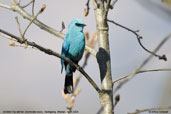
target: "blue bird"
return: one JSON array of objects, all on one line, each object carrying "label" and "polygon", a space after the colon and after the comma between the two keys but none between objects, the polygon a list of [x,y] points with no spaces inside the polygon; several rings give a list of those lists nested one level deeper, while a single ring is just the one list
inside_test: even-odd
[{"label": "blue bird", "polygon": [[[73,19],[70,23],[68,27],[68,29],[67,34],[66,34],[63,42],[61,55],[66,57],[73,61],[74,63],[78,64],[78,63],[81,59],[83,55],[85,47],[85,36],[83,32],[83,29],[85,25],[82,20],[78,19]],[[67,94],[73,93],[73,71],[74,73],[76,69],[72,66],[63,60],[61,58],[61,74],[63,70],[63,66],[65,66],[65,77],[64,92],[65,94],[69,93]]]}]

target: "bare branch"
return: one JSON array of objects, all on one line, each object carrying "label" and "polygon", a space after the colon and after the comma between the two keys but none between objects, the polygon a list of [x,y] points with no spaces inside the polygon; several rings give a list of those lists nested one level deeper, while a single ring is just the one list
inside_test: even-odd
[{"label": "bare branch", "polygon": [[59,54],[49,49],[47,49],[33,42],[28,41],[23,41],[21,38],[14,35],[5,31],[0,29],[0,33],[2,33],[16,40],[18,43],[23,44],[26,42],[27,42],[28,45],[34,47],[47,54],[50,55],[57,57],[62,59],[70,64],[83,74],[85,77],[95,89],[98,93],[101,93],[101,91],[97,85],[96,84],[91,78],[83,69],[83,68],[73,62],[69,59],[63,56],[62,56]]},{"label": "bare branch", "polygon": [[65,29],[65,25],[63,21],[62,22],[62,27],[60,31],[61,32]]},{"label": "bare branch", "polygon": [[110,9],[113,9],[118,0],[114,0],[111,2]]},{"label": "bare branch", "polygon": [[5,8],[11,10],[11,7],[8,5],[7,5],[0,3],[0,7]]},{"label": "bare branch", "polygon": [[[21,47],[24,48],[22,47],[26,48],[26,46],[21,44],[15,44],[14,42],[10,41],[9,44],[9,46],[17,47]],[[36,48],[31,46],[27,46],[27,48],[31,48],[33,49],[40,50]]]},{"label": "bare branch", "polygon": [[90,0],[87,0],[86,6],[88,7],[85,9],[84,10],[84,16],[87,16],[89,13],[89,8],[90,10],[89,4]]},{"label": "bare branch", "polygon": [[1,36],[5,38],[10,40],[17,41],[17,40],[13,38],[8,35],[4,34],[5,33],[0,32],[0,36]]},{"label": "bare branch", "polygon": [[46,6],[47,5],[43,4],[41,9],[39,11],[33,18],[28,25],[24,31],[22,35],[22,37],[23,39],[26,32],[35,19],[39,16],[38,15],[42,13],[46,7]]},{"label": "bare branch", "polygon": [[136,112],[130,113],[127,114],[138,114],[144,112],[146,112],[157,111],[158,114],[158,111],[164,111],[166,113],[167,113],[169,112],[165,110],[171,110],[171,106],[167,106],[169,107],[165,107],[151,108],[143,109],[141,110],[137,109]]},{"label": "bare branch", "polygon": [[92,0],[94,7],[94,9],[97,9],[98,8],[98,4],[96,0]]},{"label": "bare branch", "polygon": [[[131,73],[132,76],[130,77],[133,77],[136,73],[137,72],[141,70],[151,59],[153,56],[154,55],[150,55],[145,59],[144,59],[142,63],[137,67],[133,73]],[[166,42],[170,37],[171,39],[171,34],[168,34],[160,43],[154,50],[153,52],[156,53]],[[126,79],[120,82],[118,86],[115,88],[115,92],[118,90],[125,84],[130,80],[133,78],[129,78],[130,79]]]},{"label": "bare branch", "polygon": [[115,96],[115,100],[114,109],[120,100],[120,95],[119,94]]},{"label": "bare branch", "polygon": [[[48,26],[37,19],[36,19],[32,22],[40,28],[40,29],[45,30],[45,31],[54,35],[57,37],[64,39],[65,35],[66,34],[61,33],[61,32],[54,29]],[[10,8],[6,8],[9,9],[20,14],[24,18],[28,20],[32,21],[34,17],[29,14],[22,8],[18,5],[17,4],[14,0],[12,0],[12,4],[11,8],[9,5]],[[93,56],[96,56],[97,52],[97,50],[93,49],[90,47],[86,45],[85,48],[86,50],[90,52]],[[0,6],[1,8],[1,3]]]},{"label": "bare branch", "polygon": [[109,11],[111,0],[107,0],[106,7],[104,13],[104,17],[102,18],[107,18],[107,15]]},{"label": "bare branch", "polygon": [[25,8],[28,6],[33,3],[34,0],[31,0],[30,2],[23,6],[20,7]]},{"label": "bare branch", "polygon": [[22,33],[20,24],[17,16],[15,18],[16,20],[19,31],[19,32],[22,38],[23,34]]},{"label": "bare branch", "polygon": [[133,31],[135,30],[132,30],[129,28],[115,22],[111,20],[107,20],[107,21],[112,23],[116,25],[129,31],[136,35],[138,42],[143,49],[149,53],[153,55],[154,55],[154,56],[159,58],[159,60],[163,60],[167,61],[167,59],[165,55],[159,56],[161,55],[157,55],[156,53],[150,51],[142,45],[141,40],[142,38],[143,37],[136,33],[140,31],[139,30]]},{"label": "bare branch", "polygon": [[[170,69],[168,68],[164,69],[154,69],[146,70],[142,70],[135,72],[132,73],[128,75],[124,76],[112,81],[113,83],[113,84],[117,82],[122,80],[123,79],[127,78],[131,78],[135,76],[136,74],[148,72],[161,71],[171,71],[171,67]],[[133,74],[134,74],[134,75],[133,76]]]},{"label": "bare branch", "polygon": [[[170,37],[171,39],[171,33],[167,35],[158,45],[154,50],[153,53],[155,53],[167,42]],[[153,56],[152,54],[150,55],[138,66],[137,71],[141,69],[150,61]]]},{"label": "bare branch", "polygon": [[32,9],[32,16],[34,16],[34,12],[35,0],[33,0]]}]

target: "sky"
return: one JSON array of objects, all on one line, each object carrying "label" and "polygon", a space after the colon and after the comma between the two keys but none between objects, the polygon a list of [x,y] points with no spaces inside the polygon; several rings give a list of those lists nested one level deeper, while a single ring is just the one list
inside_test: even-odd
[{"label": "sky", "polygon": [[[48,110],[66,111],[66,103],[62,98],[61,93],[64,83],[64,73],[60,74],[60,59],[46,54],[37,50],[29,48],[25,49],[20,47],[12,47],[8,46],[9,40],[0,36],[0,91],[0,111],[11,110],[39,110],[43,111]],[[162,4],[160,8],[155,5],[150,9],[144,6],[141,0],[119,0],[116,4],[113,10],[110,11],[108,18],[134,30],[140,30],[139,34],[143,37],[142,42],[149,50],[153,50],[160,42],[161,40],[171,32],[171,24],[170,22],[171,16],[163,10],[159,12],[161,8],[165,8]],[[169,87],[170,73],[168,72],[154,72],[152,73],[146,73],[140,74],[123,86],[116,94],[120,94],[121,99],[115,109],[115,113],[124,114],[129,112],[133,112],[137,109],[147,108],[171,105],[171,99],[162,100],[167,97],[171,98],[171,91]],[[113,79],[126,75],[134,71],[135,69],[149,54],[141,48],[136,39],[135,35],[113,24],[109,23],[109,35],[111,59],[112,75]],[[38,16],[38,19],[49,26],[57,30],[61,30],[61,25],[62,21],[66,24],[66,29],[62,32],[67,33],[67,24],[74,18],[79,18],[83,20],[87,26],[85,27],[84,31],[88,31],[90,34],[96,31],[96,25],[94,15],[92,2],[90,0],[90,12],[88,17],[84,17],[84,11],[86,0],[81,1],[79,0],[70,0],[52,1],[38,0],[35,5],[35,13],[40,9],[42,4],[46,4],[46,9],[42,14]],[[82,91],[76,98],[73,110],[77,111],[81,114],[94,114],[99,110],[100,106],[99,97],[94,88],[93,88],[83,76],[78,86]],[[42,30],[33,24],[28,30],[25,36],[29,41],[33,41],[45,47],[53,50],[59,53],[61,52],[62,43],[62,39],[56,37]],[[15,19],[17,15],[23,31],[30,21],[24,19],[16,13],[0,7],[0,12],[1,16],[0,21],[0,28],[19,36],[19,33]],[[168,62],[160,61],[156,58],[154,58],[143,68],[146,69],[171,68],[171,54],[170,49],[171,41],[169,40],[158,52],[159,55],[166,54]],[[100,76],[97,62],[95,57],[91,56],[85,69],[85,70],[97,84],[100,88]],[[0,3],[10,4],[10,0],[0,0]],[[31,7],[29,7],[25,9],[31,14]],[[79,64],[81,65],[84,61],[84,57]],[[30,0],[26,0],[23,2],[27,3]],[[80,74],[77,71],[75,75]],[[153,4],[155,0],[151,0]],[[98,44],[95,48],[98,49]]]}]

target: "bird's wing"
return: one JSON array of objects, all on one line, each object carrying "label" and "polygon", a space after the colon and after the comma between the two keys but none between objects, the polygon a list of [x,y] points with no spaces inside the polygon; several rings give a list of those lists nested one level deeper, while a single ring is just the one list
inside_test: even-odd
[{"label": "bird's wing", "polygon": [[[70,44],[68,40],[69,36],[69,34],[66,34],[66,35],[63,42],[61,55],[65,57],[66,57],[69,49]],[[63,70],[64,61],[65,60],[61,59],[61,74]]]}]

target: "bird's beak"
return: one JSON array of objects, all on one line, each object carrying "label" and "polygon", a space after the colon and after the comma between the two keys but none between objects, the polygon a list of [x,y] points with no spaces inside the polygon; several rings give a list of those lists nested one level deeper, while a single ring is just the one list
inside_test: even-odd
[{"label": "bird's beak", "polygon": [[82,24],[83,27],[87,25],[86,24]]}]

